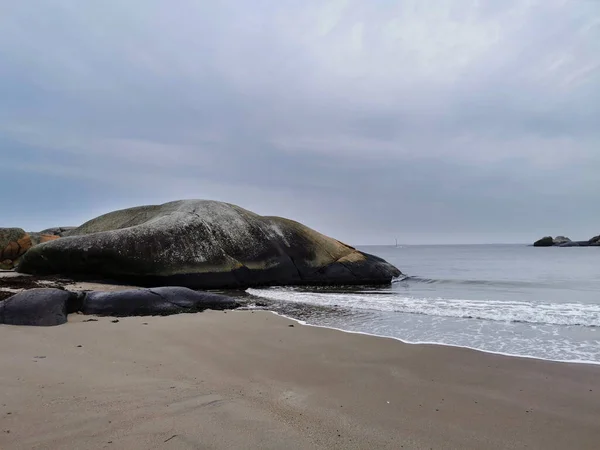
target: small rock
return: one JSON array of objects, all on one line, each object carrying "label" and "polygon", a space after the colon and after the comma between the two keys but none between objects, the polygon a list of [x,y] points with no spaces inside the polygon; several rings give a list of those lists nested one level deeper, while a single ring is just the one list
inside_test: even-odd
[{"label": "small rock", "polygon": [[293,326],[295,325],[292,324],[288,325],[288,327],[295,327]]},{"label": "small rock", "polygon": [[117,319],[115,319],[110,322],[114,323],[118,323],[120,321]]},{"label": "small rock", "polygon": [[77,345],[78,348],[81,348],[83,346],[81,345]]},{"label": "small rock", "polygon": [[97,319],[92,318],[88,319],[82,321],[84,322],[95,322],[99,320]]}]

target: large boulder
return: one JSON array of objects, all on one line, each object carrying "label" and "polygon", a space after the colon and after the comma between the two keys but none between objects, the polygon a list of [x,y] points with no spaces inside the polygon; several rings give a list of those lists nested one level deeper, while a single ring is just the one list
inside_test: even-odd
[{"label": "large boulder", "polygon": [[239,306],[233,298],[222,295],[195,291],[182,287],[160,287],[148,289],[138,289],[109,292],[91,292],[86,294],[81,305],[81,311],[86,314],[121,316],[167,315],[185,312],[197,312],[209,309],[221,310],[234,308]]},{"label": "large boulder", "polygon": [[549,247],[554,245],[554,240],[552,236],[547,236],[540,239],[533,244],[534,247]]},{"label": "large boulder", "polygon": [[30,236],[23,229],[17,228],[0,228],[0,269],[12,269],[20,257],[28,251],[33,245]]},{"label": "large boulder", "polygon": [[119,280],[146,286],[176,285],[197,288],[242,287],[261,285],[322,284],[384,284],[401,274],[399,270],[382,259],[359,251],[336,240],[323,235],[297,222],[283,218],[260,216],[235,205],[213,201],[187,200],[152,206],[144,206],[117,211],[98,217],[69,232],[66,237],[33,247],[23,258],[17,270],[24,273],[74,275],[81,277]]},{"label": "large boulder", "polygon": [[44,326],[54,326],[63,324],[67,322],[68,304],[76,298],[76,294],[64,290],[47,288],[32,289],[18,293],[0,302],[0,324],[17,325]]}]

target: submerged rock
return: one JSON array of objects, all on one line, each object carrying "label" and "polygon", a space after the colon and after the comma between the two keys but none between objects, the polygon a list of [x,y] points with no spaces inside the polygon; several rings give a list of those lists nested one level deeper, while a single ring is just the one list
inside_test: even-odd
[{"label": "submerged rock", "polygon": [[48,288],[40,288],[38,289],[32,289],[18,293],[0,302],[0,324],[15,325],[44,326],[54,326],[63,324],[67,322],[68,304],[76,298],[76,294],[64,290]]},{"label": "submerged rock", "polygon": [[261,285],[322,284],[385,284],[402,273],[397,268],[382,259],[359,251],[336,240],[323,235],[295,221],[277,217],[263,217],[234,205],[214,201],[188,200],[121,210],[98,217],[67,233],[65,237],[33,247],[23,258],[18,270],[23,273],[74,275],[85,278],[100,278],[117,280],[147,286],[177,285],[195,288],[242,287]]},{"label": "submerged rock", "polygon": [[109,292],[91,292],[85,295],[80,310],[85,314],[120,316],[168,315],[186,312],[197,312],[209,309],[219,310],[236,308],[240,305],[233,298],[221,295],[203,292],[198,292],[182,287],[161,287],[148,289],[137,289]]}]

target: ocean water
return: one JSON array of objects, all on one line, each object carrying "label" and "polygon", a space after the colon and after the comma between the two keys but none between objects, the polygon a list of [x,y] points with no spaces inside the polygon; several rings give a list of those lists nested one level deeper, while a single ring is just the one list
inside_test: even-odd
[{"label": "ocean water", "polygon": [[458,245],[454,246],[365,246],[358,249],[377,255],[396,265],[405,275],[387,286],[376,287],[308,288],[285,288],[249,289],[248,293],[255,297],[282,302],[321,306],[319,313],[302,318],[310,324],[397,338],[411,343],[433,343],[467,347],[492,352],[554,360],[600,363],[600,248],[535,248],[523,245]]}]

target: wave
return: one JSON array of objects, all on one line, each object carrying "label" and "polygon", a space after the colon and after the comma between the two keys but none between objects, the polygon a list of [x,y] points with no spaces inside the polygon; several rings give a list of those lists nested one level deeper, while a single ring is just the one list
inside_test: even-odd
[{"label": "wave", "polygon": [[[403,275],[393,279],[392,284],[400,283],[402,282],[423,284],[440,285],[476,286],[480,286],[491,287],[495,286],[502,287],[525,287],[529,288],[548,287],[557,288],[561,286],[548,281],[540,282],[512,280],[492,280],[470,279],[441,279],[412,276]],[[566,288],[571,288],[571,286],[563,286]],[[559,283],[563,283],[562,279]]]},{"label": "wave", "polygon": [[303,291],[293,288],[277,288],[257,289],[251,288],[246,291],[254,296],[270,300],[292,302],[325,306],[335,306],[364,311],[375,311],[414,314],[452,318],[488,320],[493,321],[549,325],[596,327],[600,327],[600,305],[575,303],[553,303],[518,301],[452,299],[444,298],[417,298],[389,293],[317,292]]}]

